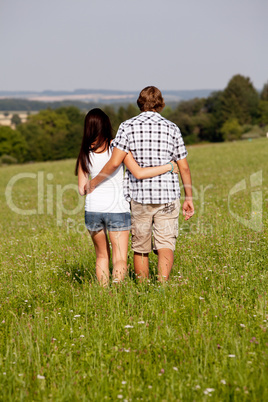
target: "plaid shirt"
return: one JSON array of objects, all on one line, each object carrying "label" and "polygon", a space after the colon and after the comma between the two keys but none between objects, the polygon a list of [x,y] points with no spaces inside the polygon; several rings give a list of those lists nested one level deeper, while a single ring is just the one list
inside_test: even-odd
[{"label": "plaid shirt", "polygon": [[[173,123],[164,118],[158,113],[150,111],[146,111],[122,123],[119,128],[116,136],[113,141],[112,146],[127,152],[131,151],[134,158],[141,167],[159,166],[166,164],[172,160],[176,161],[187,157],[187,152],[179,128]],[[144,204],[163,204],[168,203],[180,198],[180,188],[178,175],[169,172],[152,178],[140,180],[136,179],[127,169],[124,181],[124,196],[129,201],[132,199],[137,202]]]}]

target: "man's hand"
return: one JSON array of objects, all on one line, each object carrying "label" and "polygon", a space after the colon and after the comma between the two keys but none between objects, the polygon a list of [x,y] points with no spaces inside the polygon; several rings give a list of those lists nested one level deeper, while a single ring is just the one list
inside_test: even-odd
[{"label": "man's hand", "polygon": [[182,211],[183,209],[183,216],[185,216],[185,221],[186,221],[191,218],[194,214],[194,206],[192,200],[185,200],[183,204]]},{"label": "man's hand", "polygon": [[179,169],[179,170],[183,184],[185,195],[185,200],[183,204],[182,211],[183,209],[183,217],[184,215],[186,221],[191,218],[194,214],[194,207],[192,199],[192,184],[190,171],[188,163],[185,157],[184,159],[178,160],[177,162]]},{"label": "man's hand", "polygon": [[92,193],[95,188],[96,187],[92,184],[92,180],[88,180],[86,184],[85,185],[84,190],[85,188],[85,194],[89,194]]}]

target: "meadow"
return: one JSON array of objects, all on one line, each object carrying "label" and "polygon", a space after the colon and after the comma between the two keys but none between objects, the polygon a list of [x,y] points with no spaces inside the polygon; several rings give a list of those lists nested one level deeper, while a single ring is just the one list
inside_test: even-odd
[{"label": "meadow", "polygon": [[74,175],[75,160],[7,166],[0,167],[1,206],[0,217],[1,241],[0,301],[0,401],[208,401],[268,401],[267,271],[268,185],[268,139],[259,140],[188,147],[194,190],[195,216],[186,223],[180,215],[175,261],[170,280],[166,285],[159,285],[156,279],[157,257],[150,255],[150,282],[141,284],[136,281],[133,274],[132,252],[129,248],[129,275],[120,287],[112,284],[106,289],[100,288],[95,277],[95,257],[92,243],[84,228],[83,200],[76,192],[77,179]]}]

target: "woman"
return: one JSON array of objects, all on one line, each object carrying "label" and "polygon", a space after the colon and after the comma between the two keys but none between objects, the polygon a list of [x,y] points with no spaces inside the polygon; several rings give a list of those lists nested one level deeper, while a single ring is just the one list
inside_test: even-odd
[{"label": "woman", "polygon": [[[110,250],[107,232],[108,231],[112,247],[113,279],[114,282],[119,282],[123,280],[127,271],[127,259],[129,232],[131,225],[130,209],[129,204],[125,199],[123,195],[123,177],[124,167],[122,164],[112,175],[101,183],[91,194],[87,194],[85,204],[85,224],[92,238],[96,254],[96,273],[99,283],[104,286],[107,286],[109,282],[109,270]],[[78,185],[80,195],[85,195],[85,186],[89,179],[89,176],[94,177],[101,171],[103,167],[110,158],[112,153],[110,146],[112,139],[112,128],[109,118],[101,109],[95,108],[88,112],[85,118],[84,125],[84,132],[80,152],[76,164],[76,176],[78,173]],[[141,168],[137,163],[129,152],[124,160],[125,165],[136,178],[143,179],[156,176],[170,171],[175,173],[179,172],[175,161],[162,166]]]}]

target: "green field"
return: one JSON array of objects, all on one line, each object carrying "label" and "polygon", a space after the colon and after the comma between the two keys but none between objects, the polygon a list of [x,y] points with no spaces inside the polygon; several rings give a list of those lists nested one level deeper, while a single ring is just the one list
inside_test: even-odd
[{"label": "green field", "polygon": [[150,261],[151,276],[149,284],[138,284],[133,277],[132,251],[129,252],[129,276],[121,287],[100,288],[94,275],[94,250],[83,223],[83,200],[75,191],[77,179],[74,175],[74,160],[0,167],[1,205],[0,337],[0,401],[114,401],[118,400],[131,401],[268,401],[267,271],[268,263],[267,231],[268,225],[268,139],[189,147],[189,162],[193,178],[196,214],[190,221],[185,224],[181,215],[174,265],[170,281],[161,287],[157,282],[155,273],[157,262],[153,254]]}]

